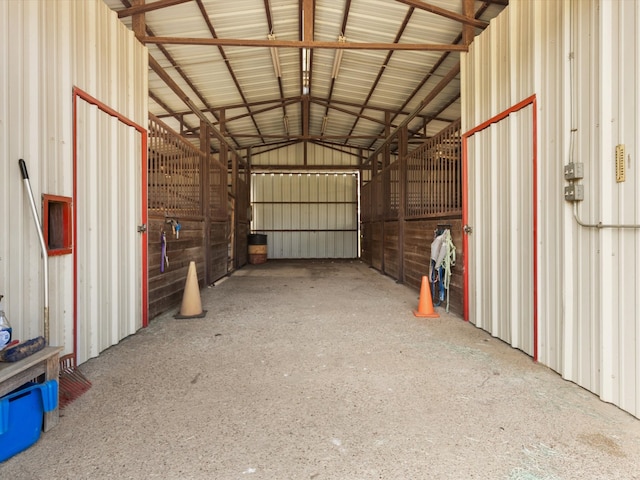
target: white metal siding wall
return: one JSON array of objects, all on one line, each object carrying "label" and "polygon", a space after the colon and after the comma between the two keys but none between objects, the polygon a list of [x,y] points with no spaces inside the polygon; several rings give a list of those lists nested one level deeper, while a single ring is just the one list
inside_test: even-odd
[{"label": "white metal siding wall", "polygon": [[[538,325],[538,359],[571,380],[635,415],[640,417],[640,309],[638,273],[640,269],[640,234],[638,229],[596,228],[597,223],[640,225],[640,169],[636,168],[640,133],[640,100],[636,89],[640,79],[640,47],[637,41],[637,32],[640,25],[640,3],[630,2],[565,0],[554,2],[513,0],[485,33],[476,38],[462,63],[463,132],[532,94],[536,94],[538,109]],[[577,183],[584,185],[585,200],[577,204],[577,218],[593,227],[580,226],[574,217],[573,205],[564,200],[563,190],[569,183],[564,180],[563,167],[571,160],[585,163],[585,177]],[[622,183],[615,182],[614,157],[616,144],[626,145],[627,179]],[[491,290],[490,282],[498,280],[493,273],[486,273],[477,284],[476,300],[482,303]],[[504,150],[507,139],[496,137],[489,140],[492,150]],[[486,188],[473,196],[492,195]],[[506,68],[494,63],[509,58]],[[505,183],[492,188],[508,189]]]},{"label": "white metal siding wall", "polygon": [[[590,159],[597,167],[596,175],[591,180],[599,183],[600,192],[595,188],[585,186],[585,197],[600,197],[601,210],[582,209],[581,218],[608,224],[640,224],[640,171],[638,167],[640,130],[640,101],[637,88],[640,83],[640,47],[637,33],[640,28],[640,5],[636,2],[600,2],[600,24],[599,79],[600,122],[602,126],[600,149],[594,152]],[[640,229],[600,229],[601,304],[600,309],[602,332],[602,355],[601,377],[602,397],[639,416],[640,410],[640,309],[638,272],[640,272]],[[625,145],[627,174],[626,182],[616,183],[614,147],[619,144]],[[582,103],[578,97],[576,108],[582,113]],[[584,131],[578,141],[586,138],[592,132]]]},{"label": "white metal siding wall", "polygon": [[[43,193],[72,197],[73,182],[73,135],[72,89],[75,85],[137,123],[145,125],[147,116],[147,52],[101,0],[69,1],[0,1],[0,140],[2,196],[1,214],[5,224],[0,234],[0,294],[6,295],[5,305],[17,339],[28,339],[42,334],[43,302],[42,262],[37,236],[21,180],[17,160],[25,158],[37,204]],[[141,325],[140,290],[140,239],[134,234],[140,211],[140,138],[111,118],[84,103],[80,112],[83,117],[79,130],[79,150],[93,153],[90,162],[80,164],[79,188],[79,244],[73,247],[78,254],[78,304],[79,340],[78,362],[82,362],[136,330]],[[66,354],[73,350],[73,274],[72,255],[48,258],[49,270],[51,344],[64,346]]]},{"label": "white metal siding wall", "polygon": [[268,258],[357,258],[358,224],[357,194],[358,176],[354,173],[276,173],[274,174],[253,174],[252,179],[252,190],[251,197],[253,209],[252,231],[267,234]]}]

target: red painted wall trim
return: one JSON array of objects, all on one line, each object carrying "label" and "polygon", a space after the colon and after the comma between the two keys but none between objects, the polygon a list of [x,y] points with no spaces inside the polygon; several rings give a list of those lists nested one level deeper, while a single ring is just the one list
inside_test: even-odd
[{"label": "red painted wall trim", "polygon": [[[538,278],[537,260],[538,256],[537,237],[538,200],[537,189],[537,100],[534,94],[475,127],[462,135],[462,217],[463,225],[468,224],[468,148],[467,144],[468,138],[505,118],[511,114],[531,105],[533,106],[532,118],[533,154],[532,164],[533,200],[533,281],[534,285],[533,298],[533,343],[533,357],[537,362],[538,356]],[[464,320],[469,321],[469,289],[468,250],[468,235],[463,232],[463,284],[464,306]]]},{"label": "red painted wall trim", "polygon": [[[147,130],[81,89],[74,87],[72,95],[73,101],[73,190],[73,243],[74,247],[73,260],[73,331],[74,341],[73,350],[74,358],[77,362],[77,300],[78,296],[77,287],[77,274],[78,270],[77,259],[77,165],[78,161],[77,154],[77,99],[79,98],[92,105],[111,116],[116,118],[121,122],[137,130],[141,135],[141,218],[142,224],[147,225],[148,221],[148,214],[147,207],[148,203],[147,178]],[[148,327],[148,296],[147,235],[146,231],[141,233],[142,281],[141,289],[142,293],[141,305],[142,311],[142,327]]]}]

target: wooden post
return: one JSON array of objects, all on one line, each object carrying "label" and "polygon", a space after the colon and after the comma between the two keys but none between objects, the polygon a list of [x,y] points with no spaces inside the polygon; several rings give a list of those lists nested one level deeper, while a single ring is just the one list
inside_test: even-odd
[{"label": "wooden post", "polygon": [[[132,29],[137,39],[143,43],[144,43],[143,39],[146,37],[146,29],[145,12],[141,13],[135,14],[132,17]],[[132,0],[131,5],[135,7],[145,5],[145,0]]]},{"label": "wooden post", "polygon": [[[234,244],[233,249],[235,253],[234,258],[234,270],[240,267],[238,258],[239,246],[239,239],[238,230],[240,210],[244,206],[244,202],[240,201],[238,194],[239,168],[239,164],[238,166],[239,159],[236,154],[232,153],[231,158],[231,194],[235,201],[235,205],[236,213],[234,217],[234,224],[232,227],[234,231]],[[223,164],[228,166],[227,150],[223,147],[220,152],[220,160]],[[246,212],[241,215],[245,216]],[[224,159],[223,156],[223,149],[224,151]]]},{"label": "wooden post", "polygon": [[[389,193],[390,189],[390,171],[389,167],[390,163],[390,142],[386,142],[383,148],[382,155],[381,188],[382,204],[383,208],[382,215],[382,231],[381,254],[381,270],[386,273],[385,270],[385,228],[386,222],[390,208],[390,197]],[[385,139],[391,134],[391,115],[389,111],[385,111]]]},{"label": "wooden post", "polygon": [[404,283],[404,238],[406,210],[407,172],[408,136],[408,128],[406,125],[400,130],[399,137],[398,179],[399,185],[398,228],[398,283]]},{"label": "wooden post", "polygon": [[[470,45],[473,40],[474,36],[474,31],[475,27],[468,23],[463,24],[462,39],[462,43],[466,46]],[[474,8],[474,0],[462,0],[462,13],[466,16],[473,20],[475,19]]]},{"label": "wooden post", "polygon": [[200,164],[200,188],[201,210],[203,217],[203,227],[204,231],[203,240],[204,264],[204,275],[205,285],[210,285],[213,281],[212,277],[211,258],[211,239],[210,190],[210,139],[209,126],[201,120],[200,125],[200,149],[202,153]]}]

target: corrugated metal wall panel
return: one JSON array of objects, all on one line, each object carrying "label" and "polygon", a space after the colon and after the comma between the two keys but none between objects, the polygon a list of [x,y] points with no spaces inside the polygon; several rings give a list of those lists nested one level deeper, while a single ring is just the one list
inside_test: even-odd
[{"label": "corrugated metal wall panel", "polygon": [[277,173],[275,174],[253,174],[252,179],[252,196],[253,210],[252,231],[267,234],[268,258],[356,258],[358,254],[358,211],[357,194],[358,178],[356,173]]},{"label": "corrugated metal wall panel", "polygon": [[[592,157],[599,168],[598,176],[601,199],[601,212],[585,212],[582,217],[595,218],[606,224],[640,224],[640,188],[637,161],[640,144],[638,139],[640,114],[638,105],[637,86],[640,79],[640,48],[637,41],[637,32],[640,25],[640,6],[635,2],[603,2],[600,11],[600,46],[599,97],[602,121],[600,150]],[[640,350],[640,311],[638,301],[637,273],[640,269],[640,229],[601,229],[601,317],[609,317],[614,321],[602,323],[602,397],[640,417],[640,366],[637,360]],[[617,183],[615,171],[615,145],[625,145],[626,181]],[[585,196],[599,194],[585,187]]]},{"label": "corrugated metal wall panel", "polygon": [[[602,224],[640,225],[640,172],[633,168],[640,136],[640,105],[636,86],[640,78],[640,52],[636,33],[640,24],[640,5],[635,2],[602,2],[513,0],[487,31],[475,39],[468,54],[463,56],[463,132],[535,93],[537,102],[538,220],[538,361],[636,416],[640,416],[640,367],[637,361],[640,350],[640,310],[638,275],[640,268],[640,234],[638,228],[602,228]],[[490,273],[474,271],[469,274],[477,289],[470,292],[470,311],[478,311],[478,325],[488,329],[492,326],[486,302],[494,279]],[[569,183],[564,179],[563,166],[572,161],[584,163],[585,177],[576,182],[584,186],[585,200],[574,205],[564,200],[563,190]],[[493,151],[500,150],[508,139],[482,132],[469,148],[470,159],[486,160]],[[483,180],[484,170],[472,169],[470,162],[470,177],[480,175],[469,191],[469,216],[478,214],[492,184]],[[627,181],[615,182],[615,147],[621,143],[626,147]],[[473,232],[469,242],[480,242]],[[491,68],[483,68],[491,58]],[[503,65],[505,53],[510,61]],[[511,306],[511,316],[518,311]]]},{"label": "corrugated metal wall panel", "polygon": [[[146,51],[101,0],[89,0],[81,2],[0,2],[0,140],[3,201],[0,209],[7,225],[0,237],[0,293],[6,295],[7,312],[18,339],[28,339],[42,334],[43,300],[42,262],[38,240],[17,164],[18,158],[25,158],[37,204],[44,193],[73,197],[73,131],[72,88],[77,86],[134,121],[145,125],[147,113],[146,87],[147,73]],[[94,185],[87,194],[92,200],[77,206],[92,206],[90,223],[81,224],[89,213],[84,211],[78,222],[79,232],[83,239],[74,247],[78,255],[79,274],[93,273],[78,289],[80,330],[78,360],[82,362],[141,326],[141,241],[135,229],[140,217],[141,137],[103,113],[100,120],[95,108],[81,101],[84,114],[94,117],[80,126],[81,138],[93,145],[91,160],[96,166],[88,178],[79,179],[79,185]],[[73,351],[73,255],[49,257],[49,290],[50,344],[65,346],[65,354]]]}]

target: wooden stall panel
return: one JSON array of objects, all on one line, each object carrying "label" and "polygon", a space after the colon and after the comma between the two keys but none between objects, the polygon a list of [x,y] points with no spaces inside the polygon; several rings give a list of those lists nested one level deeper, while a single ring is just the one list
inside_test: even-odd
[{"label": "wooden stall panel", "polygon": [[376,222],[371,222],[371,266],[383,272],[383,236],[384,222],[380,221]]},{"label": "wooden stall panel", "polygon": [[[200,285],[204,283],[203,221],[199,220],[179,220],[182,226],[179,236],[174,235],[170,224],[166,223],[166,217],[149,217],[149,240],[148,251],[149,273],[149,315],[150,319],[180,304],[182,297],[190,261],[195,261]],[[165,234],[168,265],[165,261],[164,272],[161,271],[161,234],[164,229]]]},{"label": "wooden stall panel", "polygon": [[214,281],[226,275],[227,274],[228,244],[227,235],[228,227],[227,222],[218,222],[210,224],[210,244],[208,248],[210,252],[209,269],[211,281]]},{"label": "wooden stall panel", "polygon": [[384,234],[384,273],[397,280],[401,280],[399,277],[400,270],[399,259],[399,222],[394,221],[392,222],[385,222],[383,234]]},{"label": "wooden stall panel", "polygon": [[451,225],[450,229],[453,242],[456,248],[456,265],[452,267],[452,274],[449,293],[450,311],[459,315],[463,315],[463,262],[462,239],[462,222],[460,218],[454,219],[440,219],[417,221],[405,221],[404,234],[404,283],[419,290],[423,274],[428,276],[431,251],[431,243],[438,225]]}]

